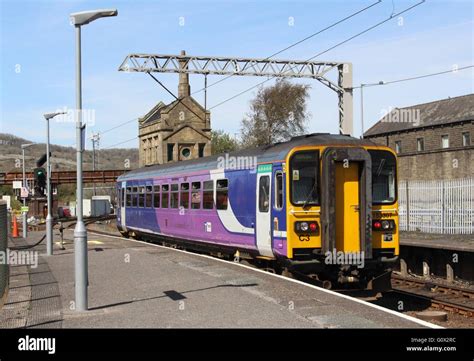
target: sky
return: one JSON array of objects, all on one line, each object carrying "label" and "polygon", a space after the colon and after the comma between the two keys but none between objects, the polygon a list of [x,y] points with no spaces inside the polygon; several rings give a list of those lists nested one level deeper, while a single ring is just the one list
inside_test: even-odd
[{"label": "sky", "polygon": [[[178,54],[183,49],[190,55],[265,58],[371,4],[378,0],[328,1],[248,1],[232,0],[224,1],[180,0],[168,1],[146,0],[112,1],[0,0],[0,108],[0,133],[10,133],[37,142],[45,142],[46,136],[44,113],[75,108],[75,44],[74,27],[69,24],[69,13],[102,8],[118,8],[118,17],[100,19],[82,28],[82,66],[83,108],[87,110],[87,134],[101,133],[100,149],[119,147],[138,147],[136,119],[144,115],[159,101],[170,102],[175,99],[144,73],[119,73],[118,68],[128,53]],[[399,17],[395,16],[388,22],[323,54],[314,60],[353,63],[353,85],[393,80],[449,70],[474,64],[474,1],[449,1],[427,1]],[[467,70],[407,82],[364,88],[364,123],[367,130],[389,109],[474,93],[474,67]],[[275,58],[305,60],[341,42],[419,1],[385,0],[366,11],[280,54]],[[221,105],[212,107],[265,79],[258,77],[232,77],[208,89],[207,103],[211,109],[211,127],[238,136],[241,120],[249,110],[249,101],[257,94],[255,89]],[[317,81],[310,79],[289,81],[312,85],[307,109],[310,113],[308,132],[338,133],[338,103],[336,93]],[[51,143],[68,146],[75,146],[75,123],[68,117],[58,117],[51,124]],[[361,135],[360,90],[354,89],[354,136]],[[177,93],[178,74],[154,73],[168,88]],[[204,84],[204,76],[190,75],[191,91],[200,90]],[[208,76],[208,84],[221,80],[221,76]],[[204,95],[201,91],[194,96],[202,104]],[[126,125],[109,130],[127,121]],[[273,79],[264,85],[272,85]]]}]

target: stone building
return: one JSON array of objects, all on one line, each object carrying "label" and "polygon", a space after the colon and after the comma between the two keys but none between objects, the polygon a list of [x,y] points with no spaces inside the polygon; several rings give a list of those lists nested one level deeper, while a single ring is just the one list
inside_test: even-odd
[{"label": "stone building", "polygon": [[407,107],[393,109],[368,130],[364,133],[364,137],[383,145],[387,145],[396,151],[399,157],[399,180],[420,180],[453,179],[472,177],[474,172],[474,144],[473,140],[474,132],[474,93],[463,96],[455,97]]},{"label": "stone building", "polygon": [[[190,94],[189,73],[179,73],[178,99],[167,105],[160,102],[139,120],[139,161],[140,167],[202,157],[211,155],[211,137],[210,112],[205,110]],[[185,64],[179,63],[182,68]],[[184,50],[180,54],[185,55]]]}]

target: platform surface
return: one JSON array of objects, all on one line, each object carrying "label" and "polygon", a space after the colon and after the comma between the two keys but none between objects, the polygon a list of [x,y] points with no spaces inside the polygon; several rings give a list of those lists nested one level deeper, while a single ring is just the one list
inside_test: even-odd
[{"label": "platform surface", "polygon": [[468,252],[474,252],[474,235],[464,234],[466,235],[433,234],[414,232],[400,232],[400,246],[415,247],[419,247],[439,249]]},{"label": "platform surface", "polygon": [[[39,256],[39,267],[17,266],[11,268],[11,287],[6,305],[0,312],[0,327],[127,328],[198,328],[202,327],[249,328],[410,328],[426,327],[430,325],[385,311],[363,302],[357,302],[318,288],[297,283],[287,279],[211,258],[144,243],[89,233],[89,312],[74,312],[74,258],[72,238],[72,231],[65,231],[65,250],[60,250],[56,243],[53,257]],[[43,233],[31,232],[26,242],[32,244],[39,240]],[[44,254],[44,242],[32,249]],[[14,241],[17,246],[26,243],[21,238]]]}]

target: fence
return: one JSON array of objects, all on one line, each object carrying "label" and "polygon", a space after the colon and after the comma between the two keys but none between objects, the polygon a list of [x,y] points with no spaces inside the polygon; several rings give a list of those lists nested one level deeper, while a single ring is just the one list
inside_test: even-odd
[{"label": "fence", "polygon": [[474,234],[474,178],[469,178],[465,179],[422,181],[399,181],[399,202],[400,230],[405,231],[418,231],[430,233],[453,234]]}]

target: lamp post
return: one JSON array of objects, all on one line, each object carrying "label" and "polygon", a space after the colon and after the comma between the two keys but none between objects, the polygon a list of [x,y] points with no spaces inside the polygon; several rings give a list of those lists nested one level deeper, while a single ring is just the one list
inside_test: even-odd
[{"label": "lamp post", "polygon": [[79,12],[70,14],[71,25],[75,25],[76,43],[76,117],[76,148],[77,180],[76,203],[76,212],[77,220],[74,232],[75,256],[75,311],[86,311],[88,308],[88,297],[87,293],[88,277],[87,232],[83,220],[83,195],[82,172],[82,142],[83,138],[82,133],[83,128],[82,119],[82,94],[81,71],[81,26],[103,17],[107,17],[116,16],[118,13],[116,9],[104,9],[98,10]]},{"label": "lamp post", "polygon": [[48,113],[43,115],[46,120],[47,146],[46,152],[47,158],[47,207],[48,213],[46,219],[46,223],[47,255],[50,256],[53,254],[53,228],[52,205],[51,182],[51,176],[50,153],[50,132],[49,121],[53,118],[58,115],[65,114],[65,112],[57,112],[53,113]]},{"label": "lamp post", "polygon": [[[21,145],[22,153],[22,176],[23,183],[22,185],[24,189],[26,186],[26,181],[25,160],[25,149],[37,143],[26,143],[28,144],[23,144]],[[27,221],[27,212],[22,212],[22,217],[23,229],[22,234],[23,238],[26,238],[27,236],[28,231],[27,226],[28,228]],[[23,197],[23,206],[26,206],[26,197]]]},{"label": "lamp post", "polygon": [[360,108],[361,106],[361,138],[363,138],[364,132],[364,119],[363,100],[363,90],[364,86],[372,86],[383,85],[384,83],[384,81],[379,81],[378,83],[374,83],[368,84],[361,83],[360,87],[361,93],[360,99],[361,103]]}]

